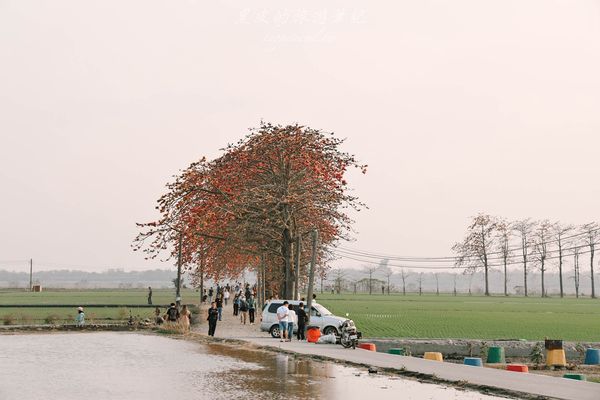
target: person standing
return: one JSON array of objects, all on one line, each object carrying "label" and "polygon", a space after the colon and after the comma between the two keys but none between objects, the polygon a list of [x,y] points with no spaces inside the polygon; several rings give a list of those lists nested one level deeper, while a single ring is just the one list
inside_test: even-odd
[{"label": "person standing", "polygon": [[246,324],[248,313],[248,306],[246,301],[244,297],[242,295],[240,298],[239,312],[240,310],[240,321],[242,324]]},{"label": "person standing", "polygon": [[152,289],[149,285],[148,290],[148,305],[152,305]]},{"label": "person standing", "polygon": [[78,307],[78,313],[76,317],[76,322],[77,326],[84,326],[85,324],[85,314],[83,308],[84,307]]},{"label": "person standing", "polygon": [[300,340],[306,340],[305,335],[306,323],[308,319],[308,316],[304,308],[304,304],[301,302],[298,307],[297,313],[297,324],[298,322],[297,331],[297,339]]},{"label": "person standing", "polygon": [[294,327],[297,322],[297,317],[292,305],[288,305],[289,308],[288,313],[288,332],[287,339],[290,343],[292,340]]},{"label": "person standing", "polygon": [[208,293],[209,298],[209,302],[211,303],[213,302],[212,297],[213,299],[213,293],[214,295],[213,289],[214,288],[210,287]]},{"label": "person standing", "polygon": [[221,321],[222,319],[223,302],[221,298],[222,297],[217,297],[216,301],[215,302],[217,308],[218,314],[218,321]]},{"label": "person standing", "polygon": [[238,293],[236,293],[233,300],[233,314],[234,316],[238,316],[240,301],[240,294]]},{"label": "person standing", "polygon": [[212,302],[211,304],[211,308],[208,309],[208,315],[207,320],[209,323],[209,328],[208,335],[214,337],[215,332],[218,318],[218,312],[216,302]]},{"label": "person standing", "polygon": [[224,292],[223,297],[225,306],[227,306],[230,295],[229,289],[226,287],[224,290]]},{"label": "person standing", "polygon": [[255,301],[254,296],[251,295],[247,302],[248,303],[248,307],[249,319],[250,325],[252,325],[254,324],[255,316]]},{"label": "person standing", "polygon": [[179,320],[184,332],[186,332],[190,330],[190,323],[191,313],[188,309],[187,305],[184,305],[180,313],[180,317]]},{"label": "person standing", "polygon": [[284,301],[283,305],[277,309],[277,317],[279,324],[281,343],[287,339],[287,328],[289,311],[288,306],[289,303],[286,301]]}]

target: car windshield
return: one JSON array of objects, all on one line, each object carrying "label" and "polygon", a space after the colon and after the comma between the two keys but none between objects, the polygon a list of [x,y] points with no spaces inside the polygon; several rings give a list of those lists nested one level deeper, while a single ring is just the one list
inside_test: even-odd
[{"label": "car windshield", "polygon": [[317,311],[320,314],[324,316],[327,315],[332,315],[332,313],[324,307],[321,305],[316,303],[312,305]]}]

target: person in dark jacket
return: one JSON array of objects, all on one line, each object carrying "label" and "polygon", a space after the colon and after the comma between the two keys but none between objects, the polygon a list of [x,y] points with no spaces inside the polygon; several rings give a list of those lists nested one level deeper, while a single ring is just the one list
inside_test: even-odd
[{"label": "person in dark jacket", "polygon": [[233,303],[233,314],[234,316],[238,316],[239,311],[240,299],[240,295],[241,294],[237,293],[234,298]]},{"label": "person in dark jacket", "polygon": [[306,340],[305,335],[306,323],[308,320],[308,316],[304,308],[304,304],[301,302],[298,307],[296,312],[297,316],[298,323],[297,334],[297,339],[300,340]]},{"label": "person in dark jacket", "polygon": [[211,307],[208,311],[208,315],[207,320],[209,324],[209,328],[208,335],[214,337],[215,332],[218,318],[218,312],[216,302],[212,302]]},{"label": "person in dark jacket", "polygon": [[179,318],[180,314],[178,309],[175,303],[171,303],[169,308],[167,310],[165,316],[165,320],[172,323],[176,322]]}]

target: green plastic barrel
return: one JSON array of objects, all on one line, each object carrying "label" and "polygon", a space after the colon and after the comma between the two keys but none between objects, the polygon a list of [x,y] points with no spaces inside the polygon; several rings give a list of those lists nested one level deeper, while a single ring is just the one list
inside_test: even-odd
[{"label": "green plastic barrel", "polygon": [[487,363],[505,363],[505,355],[504,348],[502,347],[489,347],[488,352],[487,359]]},{"label": "green plastic barrel", "polygon": [[405,349],[403,348],[392,348],[388,350],[389,355],[390,354],[401,355],[405,355]]},{"label": "green plastic barrel", "polygon": [[578,380],[582,381],[586,381],[587,380],[585,375],[579,374],[564,374],[563,377],[564,378]]}]

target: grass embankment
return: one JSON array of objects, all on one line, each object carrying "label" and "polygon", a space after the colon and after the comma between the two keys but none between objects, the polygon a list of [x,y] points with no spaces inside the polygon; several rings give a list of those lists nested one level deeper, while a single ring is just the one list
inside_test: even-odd
[{"label": "grass embankment", "polygon": [[[7,290],[0,291],[0,305],[33,305],[37,307],[14,307],[6,308],[0,307],[0,324],[65,323],[73,323],[76,313],[76,308],[48,307],[50,305],[80,305],[84,307],[87,321],[92,322],[105,322],[125,320],[129,318],[130,312],[133,317],[141,319],[154,317],[154,308],[135,307],[135,305],[147,305],[147,289],[91,289],[89,290],[52,290],[39,293],[32,293],[23,291]],[[153,305],[165,305],[174,301],[174,289],[158,289],[153,291]],[[199,304],[199,293],[190,289],[183,289],[182,294],[183,304]],[[132,307],[87,307],[88,304],[125,305],[132,305]]]},{"label": "grass embankment", "polygon": [[494,339],[515,339],[542,340],[546,337],[574,341],[600,341],[600,301],[590,299],[556,298],[492,297],[475,296],[429,295],[420,296],[412,294],[404,296],[396,294],[389,295],[339,294],[318,294],[318,301],[338,316],[348,313],[366,337],[441,338]]}]

